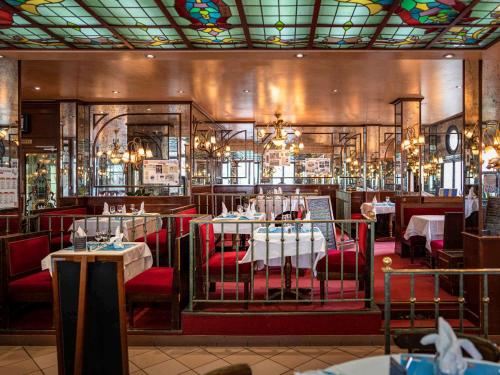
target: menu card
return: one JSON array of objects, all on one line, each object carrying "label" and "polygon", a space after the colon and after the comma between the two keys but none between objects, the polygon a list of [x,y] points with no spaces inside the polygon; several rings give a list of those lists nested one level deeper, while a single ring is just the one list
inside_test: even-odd
[{"label": "menu card", "polygon": [[18,172],[17,168],[0,167],[0,209],[18,208]]}]

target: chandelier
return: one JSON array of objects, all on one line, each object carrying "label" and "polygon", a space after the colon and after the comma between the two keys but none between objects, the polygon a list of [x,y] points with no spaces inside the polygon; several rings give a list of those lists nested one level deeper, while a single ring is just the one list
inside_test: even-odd
[{"label": "chandelier", "polygon": [[[276,119],[266,126],[266,129],[260,129],[257,133],[258,138],[264,140],[268,136],[272,137],[265,147],[270,148],[271,144],[278,148],[285,150],[288,146],[291,153],[297,154],[304,149],[304,145],[301,139],[302,132],[298,129],[292,129],[291,125],[283,120],[280,113],[276,113],[275,116]],[[289,132],[295,136],[289,140]],[[269,129],[271,128],[275,129],[272,131]]]},{"label": "chandelier", "polygon": [[134,139],[128,142],[126,151],[124,152],[122,158],[121,156],[121,161],[136,168],[137,168],[144,159],[148,159],[153,157],[153,154],[148,144],[144,146],[142,141],[139,137],[135,137]]},{"label": "chandelier", "polygon": [[486,122],[485,137],[490,144],[484,148],[483,159],[487,164],[486,168],[500,170],[500,126],[498,121]]},{"label": "chandelier", "polygon": [[122,159],[121,147],[119,142],[118,135],[118,129],[114,130],[115,135],[114,139],[113,139],[111,144],[108,148],[108,150],[104,153],[103,151],[99,150],[97,151],[96,156],[101,159],[102,158],[108,158],[112,164],[119,164]]},{"label": "chandelier", "polygon": [[218,140],[216,132],[212,128],[207,131],[199,131],[194,139],[194,147],[195,151],[205,152],[209,158],[223,158],[221,157],[229,158],[231,149],[230,146],[224,143],[222,139]]},{"label": "chandelier", "polygon": [[435,155],[433,155],[428,162],[424,164],[423,168],[425,177],[426,176],[435,176],[440,173],[441,169],[441,165],[443,164],[443,159],[442,157],[438,157]]},{"label": "chandelier", "polygon": [[402,151],[406,152],[407,164],[407,168],[414,173],[418,172],[420,164],[420,159],[419,155],[420,151],[420,146],[423,146],[425,143],[425,135],[416,135],[415,126],[407,129],[406,140],[405,138],[401,145]]},{"label": "chandelier", "polygon": [[357,176],[361,173],[360,164],[360,163],[357,156],[357,152],[353,150],[354,151],[351,151],[349,156],[347,157],[345,161],[347,165],[347,170],[349,174],[349,176]]}]

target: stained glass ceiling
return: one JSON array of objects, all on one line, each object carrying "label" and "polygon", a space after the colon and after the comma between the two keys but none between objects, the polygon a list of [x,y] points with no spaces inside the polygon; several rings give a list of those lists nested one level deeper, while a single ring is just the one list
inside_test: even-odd
[{"label": "stained glass ceiling", "polygon": [[500,0],[0,0],[0,49],[138,49],[143,50],[168,49],[408,49],[486,49],[500,39]]}]

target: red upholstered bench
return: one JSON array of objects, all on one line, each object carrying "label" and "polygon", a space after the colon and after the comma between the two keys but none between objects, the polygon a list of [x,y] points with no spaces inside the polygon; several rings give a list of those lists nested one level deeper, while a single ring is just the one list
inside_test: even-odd
[{"label": "red upholstered bench", "polygon": [[33,234],[19,236],[24,238],[18,239],[14,238],[5,240],[6,244],[6,258],[7,290],[7,308],[12,308],[14,302],[20,302],[27,303],[32,302],[52,302],[52,279],[48,270],[44,271],[41,270],[41,260],[49,254],[49,239],[48,235]]},{"label": "red upholstered bench", "polygon": [[[75,208],[61,209],[40,214],[40,230],[50,232],[50,250],[57,250],[71,245],[71,233],[67,232],[69,227],[73,224],[73,216],[76,218],[87,214],[87,209],[84,207]],[[61,217],[61,215],[72,215],[67,217]]]},{"label": "red upholstered bench", "polygon": [[20,233],[20,231],[21,217],[13,214],[10,216],[12,214],[6,214],[4,217],[0,218],[0,234],[13,234]]}]

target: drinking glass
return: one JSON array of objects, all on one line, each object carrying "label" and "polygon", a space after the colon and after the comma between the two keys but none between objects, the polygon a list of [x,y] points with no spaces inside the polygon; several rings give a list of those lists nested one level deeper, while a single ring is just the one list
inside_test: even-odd
[{"label": "drinking glass", "polygon": [[123,207],[122,205],[118,205],[116,208],[118,214],[121,214],[123,211]]},{"label": "drinking glass", "polygon": [[115,214],[116,210],[115,206],[110,206],[110,214],[113,214],[111,215]]},{"label": "drinking glass", "polygon": [[101,242],[102,240],[102,232],[100,231],[96,231],[95,235],[94,237],[97,242]]},{"label": "drinking glass", "polygon": [[243,212],[243,206],[241,205],[237,205],[237,212],[241,215]]}]

